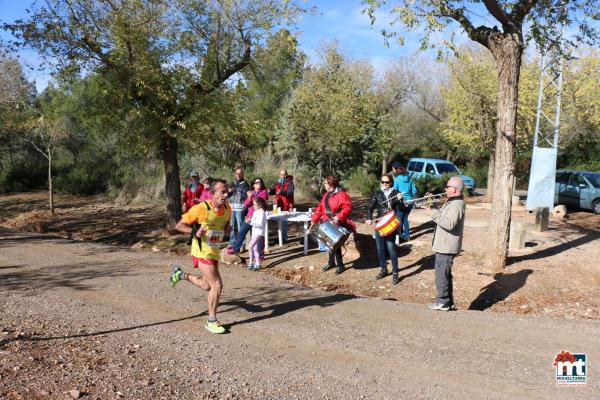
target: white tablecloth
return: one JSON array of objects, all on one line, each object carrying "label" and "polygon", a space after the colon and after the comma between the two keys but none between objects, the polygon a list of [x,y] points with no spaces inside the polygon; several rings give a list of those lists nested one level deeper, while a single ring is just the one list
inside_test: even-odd
[{"label": "white tablecloth", "polygon": [[[278,236],[279,246],[282,247],[283,245],[282,230],[282,221],[293,222],[302,222],[304,230],[304,254],[307,255],[308,253],[308,231],[309,225],[311,218],[312,213],[308,212],[288,212],[284,211],[277,214],[273,214],[272,212],[267,212],[267,220],[274,220],[278,222]],[[269,232],[268,225],[267,223],[266,231],[265,252],[269,252],[269,246],[268,242]]]}]

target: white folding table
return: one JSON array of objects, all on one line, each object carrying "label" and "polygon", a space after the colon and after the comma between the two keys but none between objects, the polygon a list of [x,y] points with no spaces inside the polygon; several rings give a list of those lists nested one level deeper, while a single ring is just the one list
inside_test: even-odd
[{"label": "white folding table", "polygon": [[[302,222],[304,230],[304,255],[308,255],[308,233],[309,223],[311,220],[312,213],[308,212],[293,212],[283,211],[276,214],[271,213],[273,212],[267,212],[267,220],[275,220],[278,224],[278,236],[279,246],[283,247],[282,228],[283,221],[292,222]],[[267,222],[265,244],[265,252],[269,253],[269,245],[268,241],[269,233],[268,224]]]}]

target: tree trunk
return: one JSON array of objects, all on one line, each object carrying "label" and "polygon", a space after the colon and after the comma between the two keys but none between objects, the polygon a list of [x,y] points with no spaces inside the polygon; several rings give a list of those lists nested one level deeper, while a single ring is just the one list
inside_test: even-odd
[{"label": "tree trunk", "polygon": [[48,179],[49,201],[49,206],[51,215],[54,216],[55,214],[54,204],[53,193],[53,189],[52,170],[51,172],[52,164],[52,157],[50,154],[48,157]]},{"label": "tree trunk", "polygon": [[166,228],[170,231],[174,230],[177,223],[181,217],[181,195],[179,171],[178,160],[178,153],[177,138],[167,132],[162,135],[160,152],[163,160],[165,173],[165,190],[167,198],[167,215]]},{"label": "tree trunk", "polygon": [[383,159],[382,160],[382,169],[381,176],[385,175],[388,171],[386,170],[388,169],[387,164],[387,154],[384,152],[382,152]]},{"label": "tree trunk", "polygon": [[493,195],[493,189],[495,173],[495,150],[491,150],[488,166],[487,181],[487,186],[486,193],[484,199],[485,202],[491,202]]},{"label": "tree trunk", "polygon": [[506,265],[508,252],[509,232],[511,217],[511,203],[513,192],[513,186],[516,139],[516,123],[518,99],[518,87],[523,48],[522,42],[517,34],[497,35],[492,41],[490,48],[495,59],[499,78],[499,87],[497,101],[498,120],[497,124],[495,154],[495,175],[493,184],[491,234],[492,232],[491,255],[491,260],[490,264],[492,271],[501,271]]}]

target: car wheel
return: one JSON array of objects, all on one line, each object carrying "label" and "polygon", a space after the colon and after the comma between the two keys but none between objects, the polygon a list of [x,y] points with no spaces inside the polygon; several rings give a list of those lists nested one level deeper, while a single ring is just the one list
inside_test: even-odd
[{"label": "car wheel", "polygon": [[600,199],[596,199],[592,204],[592,209],[594,212],[595,213],[600,215]]}]

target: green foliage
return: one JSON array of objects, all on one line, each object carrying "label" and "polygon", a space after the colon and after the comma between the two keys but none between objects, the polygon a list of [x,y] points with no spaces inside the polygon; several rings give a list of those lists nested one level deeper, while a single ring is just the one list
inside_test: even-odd
[{"label": "green foliage", "polygon": [[76,166],[64,174],[57,176],[56,181],[56,185],[57,191],[80,195],[89,195],[104,192],[108,186],[108,171],[95,168],[89,168],[89,166]]},{"label": "green foliage", "polygon": [[417,190],[419,196],[423,196],[425,193],[430,192],[436,194],[445,192],[445,186],[449,179],[452,175],[445,174],[439,176],[427,175],[413,180]]},{"label": "green foliage", "polygon": [[488,154],[494,150],[495,142],[497,113],[496,106],[496,94],[498,90],[498,80],[491,54],[480,51],[465,49],[458,58],[448,60],[450,72],[450,80],[442,92],[447,107],[448,113],[442,124],[442,131],[452,145],[463,148],[475,155]]},{"label": "green foliage", "polygon": [[376,191],[380,188],[379,181],[378,177],[374,174],[370,173],[363,168],[359,168],[352,169],[348,176],[344,181],[346,187],[352,190],[360,193],[364,196],[369,197]]},{"label": "green foliage", "polygon": [[[443,134],[451,145],[456,148],[455,155],[475,161],[486,161],[494,151],[496,138],[498,77],[494,62],[489,52],[479,49],[463,46],[458,57],[448,59],[451,80],[442,88],[442,95],[446,104],[447,114],[441,124]],[[522,64],[519,85],[519,99],[517,121],[517,152],[531,151],[534,128],[539,78],[539,69],[536,61]]]},{"label": "green foliage", "polygon": [[324,63],[306,73],[303,81],[294,91],[285,109],[277,146],[283,155],[302,160],[314,168],[317,176],[321,176],[327,173],[335,173],[339,175],[351,167],[361,163],[365,149],[370,148],[372,144],[373,101],[369,93],[362,90],[352,70],[335,47],[331,46],[325,50]]},{"label": "green foliage", "polygon": [[161,171],[161,166],[153,161],[151,157],[145,159],[141,158],[131,158],[120,164],[117,170],[113,171],[109,181],[108,195],[120,203],[139,202],[145,203],[150,202],[156,202],[160,200],[164,197],[164,175]]},{"label": "green foliage", "polygon": [[483,164],[479,164],[474,162],[467,164],[460,169],[463,174],[472,177],[476,181],[476,187],[482,188],[487,186],[488,163]]},{"label": "green foliage", "polygon": [[31,158],[21,158],[7,165],[7,167],[0,170],[0,193],[26,191],[34,189],[43,189],[47,181],[47,167],[44,161],[36,157]]},{"label": "green foliage", "polygon": [[297,38],[286,29],[282,29],[270,36],[267,41],[265,46],[258,47],[255,51],[255,56],[250,67],[242,71],[245,78],[245,86],[239,85],[239,90],[243,91],[244,100],[241,106],[244,117],[247,121],[246,128],[252,131],[258,145],[266,145],[274,139],[281,106],[289,97],[293,88],[300,82],[304,68],[305,56],[298,48]]},{"label": "green foliage", "polygon": [[598,160],[591,160],[587,162],[581,163],[576,163],[568,165],[561,169],[585,170],[593,171],[595,172],[599,172],[600,174],[600,160],[596,159]]},{"label": "green foliage", "polygon": [[[537,44],[539,48],[545,48],[550,41],[562,36],[561,40],[565,41],[565,48],[572,48],[583,42],[589,44],[594,43],[598,38],[599,31],[597,22],[599,18],[595,1],[584,1],[569,3],[541,1],[534,2],[519,0],[484,2],[478,0],[458,1],[420,0],[398,0],[391,8],[390,28],[382,28],[382,34],[387,44],[392,37],[402,45],[408,32],[418,32],[422,50],[443,45],[448,51],[457,52],[457,39],[462,32],[472,40],[487,46],[491,45],[487,40],[494,34],[509,34],[517,31],[524,36],[525,42],[532,42]],[[365,12],[371,17],[372,23],[376,22],[375,13],[388,2],[381,0],[364,0]],[[564,29],[573,33],[568,37],[560,35]],[[480,18],[482,12],[488,14],[489,18]],[[444,38],[436,42],[431,38]]]},{"label": "green foliage", "polygon": [[[187,33],[179,38],[190,58],[194,52],[198,64],[164,63],[166,55],[174,54],[161,43],[146,41],[145,37],[164,34],[149,26],[125,33],[123,19],[111,22],[115,37],[122,41],[110,55],[123,66],[126,52],[123,43],[130,41],[140,62],[128,76],[106,66],[89,65],[84,79],[72,64],[59,72],[49,89],[37,96],[31,83],[25,80],[17,62],[0,64],[0,150],[0,190],[23,190],[47,185],[46,161],[23,141],[37,114],[68,127],[68,140],[61,141],[53,159],[57,190],[81,194],[97,193],[107,189],[112,196],[122,201],[157,200],[165,194],[159,141],[165,132],[177,138],[181,178],[187,182],[190,170],[197,169],[201,175],[232,179],[235,164],[245,165],[247,179],[260,175],[270,187],[276,181],[279,169],[285,166],[294,177],[297,199],[320,199],[322,175],[332,172],[340,175],[350,189],[367,195],[379,187],[373,171],[379,173],[381,160],[406,162],[410,157],[419,156],[460,160],[465,174],[475,177],[478,187],[486,186],[488,159],[495,135],[497,78],[493,59],[468,47],[461,48],[461,57],[432,67],[432,61],[399,60],[378,78],[369,63],[344,56],[334,45],[324,50],[323,63],[307,67],[295,36],[288,31],[266,32],[253,48],[251,62],[241,71],[240,79],[206,89],[218,77],[217,58],[223,58],[229,45],[234,53],[244,48],[228,31],[226,39],[204,38],[205,48],[194,48],[198,32]],[[563,101],[558,166],[597,170],[600,157],[600,81],[592,79],[600,69],[600,53],[592,48],[565,63]],[[515,171],[519,188],[527,185],[539,74],[538,60],[523,63],[520,78]],[[418,185],[420,193],[440,191],[445,182],[433,182],[431,177]],[[204,15],[206,5],[195,3],[189,15]],[[133,13],[135,18],[147,11],[131,9],[132,1],[120,11]]]}]

